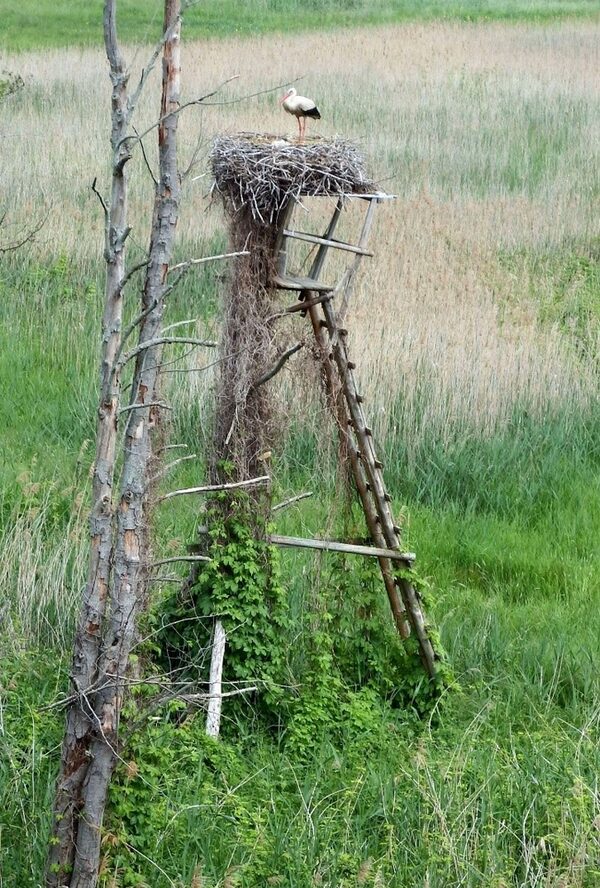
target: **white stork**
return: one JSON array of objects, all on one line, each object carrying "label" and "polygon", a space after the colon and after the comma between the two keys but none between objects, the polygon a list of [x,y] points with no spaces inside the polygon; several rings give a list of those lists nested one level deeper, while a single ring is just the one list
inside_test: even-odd
[{"label": "white stork", "polygon": [[299,137],[301,141],[304,137],[306,128],[306,118],[311,117],[317,119],[321,118],[320,113],[315,103],[312,99],[298,95],[296,88],[290,88],[280,100],[280,103],[283,107],[285,111],[292,115],[296,116],[299,128]]}]

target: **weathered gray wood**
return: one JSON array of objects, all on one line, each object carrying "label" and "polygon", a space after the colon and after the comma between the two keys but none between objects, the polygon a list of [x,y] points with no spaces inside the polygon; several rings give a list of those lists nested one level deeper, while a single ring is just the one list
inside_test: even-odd
[{"label": "weathered gray wood", "polygon": [[217,619],[215,622],[209,679],[209,687],[208,708],[206,724],[206,735],[214,737],[218,737],[220,730],[222,702],[223,695],[222,690],[222,678],[223,666],[226,643],[226,634],[221,621]]},{"label": "weathered gray wood", "polygon": [[277,272],[280,276],[285,277],[287,266],[287,249],[284,234],[284,230],[293,212],[295,201],[290,199],[281,210],[277,223],[278,225],[278,232],[274,250]]},{"label": "weathered gray wood", "polygon": [[160,497],[161,501],[167,500],[177,496],[209,493],[249,487],[257,485],[264,485],[270,483],[270,476],[266,475],[253,479],[249,479],[244,481],[202,486],[175,490],[168,493]]},{"label": "weathered gray wood", "polygon": [[100,390],[96,436],[96,448],[92,484],[92,504],[90,516],[90,549],[88,575],[78,621],[71,672],[71,679],[76,692],[74,700],[69,707],[54,801],[54,816],[45,876],[47,888],[56,888],[68,879],[74,857],[80,811],[82,804],[82,789],[89,763],[88,753],[92,726],[85,691],[94,684],[97,676],[101,637],[111,575],[113,498],[118,416],[120,396],[120,377],[112,371],[120,349],[123,308],[123,286],[127,276],[125,269],[125,244],[129,229],[127,225],[127,180],[125,170],[130,154],[124,138],[127,132],[129,107],[128,85],[129,75],[118,45],[115,16],[115,0],[106,0],[104,8],[104,37],[112,85],[112,110],[111,141],[112,151],[111,192],[109,206],[105,208],[105,233],[104,256],[106,264],[105,298],[102,322],[102,348]]},{"label": "weathered gray wood", "polygon": [[100,689],[93,697],[95,735],[90,750],[90,761],[83,788],[83,812],[77,833],[75,858],[69,888],[95,888],[98,878],[101,832],[108,787],[118,755],[119,725],[130,653],[137,636],[137,618],[146,605],[146,576],[149,559],[148,512],[154,453],[154,438],[159,428],[161,408],[146,406],[160,400],[159,379],[163,342],[150,346],[150,342],[160,340],[168,271],[178,217],[180,182],[177,160],[177,129],[180,87],[179,33],[180,29],[180,0],[165,0],[162,93],[160,120],[158,128],[159,158],[159,181],[156,187],[148,262],[142,298],[143,317],[139,329],[139,350],[137,357],[130,403],[141,407],[130,412],[125,434],[124,453],[117,523],[110,611],[103,640],[103,649],[98,672]]},{"label": "weathered gray wood", "polygon": [[334,286],[326,284],[313,278],[307,277],[296,277],[284,276],[277,274],[273,279],[273,283],[276,288],[295,291],[305,291],[330,292],[334,290]]},{"label": "weathered gray wood", "polygon": [[387,201],[396,199],[396,195],[388,194],[384,192],[377,192],[373,193],[367,193],[363,194],[355,193],[343,195],[344,199],[357,199],[374,201],[379,202]]},{"label": "weathered gray wood", "polygon": [[387,548],[346,543],[337,541],[316,538],[310,539],[270,534],[270,540],[273,544],[284,547],[299,548],[304,548],[374,557],[380,557],[402,561],[407,563],[412,562],[416,559],[416,555],[412,553],[401,552]]},{"label": "weathered gray wood", "polygon": [[[356,274],[360,265],[361,256],[357,255],[349,267],[336,287],[335,293],[343,293],[341,305],[337,313],[338,317],[338,326],[343,325],[344,319],[352,292]],[[367,243],[374,219],[374,215],[378,201],[371,200],[369,204],[359,239],[358,245],[363,251]]]},{"label": "weathered gray wood", "polygon": [[332,248],[350,252],[366,256],[373,257],[373,253],[357,246],[334,239],[328,239],[307,233],[288,229],[284,229],[283,234],[288,237],[304,241],[315,244],[321,244]]},{"label": "weathered gray wood", "polygon": [[[325,243],[320,245],[310,270],[309,278],[317,279],[320,275],[329,249],[327,244]],[[324,240],[330,240],[335,232],[341,213],[343,206],[343,202],[340,197],[337,202],[329,224],[327,229],[323,236]]]}]

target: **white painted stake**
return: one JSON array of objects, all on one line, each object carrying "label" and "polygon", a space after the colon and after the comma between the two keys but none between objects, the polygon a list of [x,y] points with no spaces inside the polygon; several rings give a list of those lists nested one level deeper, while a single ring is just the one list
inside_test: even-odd
[{"label": "white painted stake", "polygon": [[209,681],[209,696],[206,726],[206,732],[208,736],[218,737],[220,728],[222,701],[222,677],[223,665],[226,642],[226,634],[221,621],[216,620],[214,630]]}]

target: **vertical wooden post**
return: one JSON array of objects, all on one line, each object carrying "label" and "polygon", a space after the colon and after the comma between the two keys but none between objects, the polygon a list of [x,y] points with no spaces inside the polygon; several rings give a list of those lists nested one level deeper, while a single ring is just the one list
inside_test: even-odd
[{"label": "vertical wooden post", "polygon": [[209,681],[209,696],[206,726],[206,735],[214,737],[218,737],[220,729],[222,702],[222,677],[226,640],[226,634],[221,621],[217,618],[214,628]]}]

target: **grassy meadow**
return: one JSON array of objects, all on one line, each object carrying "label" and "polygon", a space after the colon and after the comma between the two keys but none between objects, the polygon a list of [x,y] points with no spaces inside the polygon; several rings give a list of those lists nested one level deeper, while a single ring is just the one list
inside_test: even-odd
[{"label": "grassy meadow", "polygon": [[[495,20],[544,22],[567,18],[599,19],[600,13],[596,0],[213,0],[209,3],[190,2],[184,5],[185,28],[190,38],[204,38],[258,35],[264,33],[330,29],[417,20],[491,21]],[[25,0],[3,11],[3,27],[0,33],[0,46],[16,50],[45,46],[98,45],[102,39],[102,0]],[[162,6],[160,0],[119,0],[120,29],[124,39],[135,42],[145,42],[159,38],[162,21]]]},{"label": "grassy meadow", "polygon": [[[365,653],[394,657],[381,585],[366,567],[298,553],[282,553],[282,573],[293,617],[289,630],[289,676],[300,700],[290,725],[264,727],[251,705],[230,707],[221,743],[206,740],[201,720],[160,713],[129,737],[106,824],[104,886],[395,888],[600,888],[600,551],[600,361],[600,25],[590,19],[549,23],[432,21],[299,34],[277,33],[183,43],[184,101],[199,96],[238,74],[208,105],[181,114],[182,164],[200,144],[199,164],[186,181],[178,243],[179,258],[221,251],[227,245],[224,217],[211,192],[206,160],[214,134],[242,130],[294,132],[270,92],[236,103],[232,100],[303,77],[299,89],[317,100],[323,117],[311,130],[356,139],[378,181],[398,199],[382,206],[348,320],[350,343],[408,547],[417,552],[419,574],[429,582],[428,604],[458,683],[425,718],[361,678]],[[21,74],[26,87],[0,104],[3,145],[0,169],[1,241],[12,240],[34,220],[47,219],[33,244],[0,256],[0,629],[0,888],[40,886],[63,715],[51,705],[66,692],[72,621],[86,572],[86,520],[93,435],[103,278],[101,210],[89,184],[107,182],[109,91],[106,64],[99,48],[30,49],[23,3],[5,22],[24,36],[0,56],[0,68]],[[305,489],[315,495],[278,516],[278,531],[306,536],[343,533],[333,427],[318,396],[318,371],[303,350],[278,380],[280,439],[273,448],[272,470],[281,500]],[[214,353],[175,350],[164,381],[172,412],[172,440],[198,455],[172,472],[167,487],[203,483],[202,449],[209,437]],[[192,335],[218,337],[223,266],[210,266],[172,293],[167,323],[187,322]],[[338,659],[355,678],[352,693],[339,699],[339,720],[319,721],[311,707],[321,694],[333,712],[332,686],[311,686],[311,665]],[[131,264],[147,242],[151,185],[139,156],[131,162]],[[194,538],[195,514],[188,503],[157,510],[157,553],[178,551]],[[489,2],[447,4],[457,18],[489,13],[593,12],[594,4]],[[335,4],[263,4],[267,31],[293,8],[307,28]],[[141,130],[156,118],[156,76],[135,123]],[[82,44],[96,41],[92,3],[77,18]],[[210,4],[190,10],[191,35],[209,31]],[[357,24],[372,14],[370,4],[352,3],[343,22]],[[136,73],[149,51],[132,43],[127,54]],[[133,38],[133,2],[124,8],[126,34]],[[304,335],[301,318],[289,325],[290,341]],[[57,31],[46,30],[42,44],[62,43]],[[413,8],[380,0],[379,11]],[[355,631],[367,604],[371,622]]]}]

